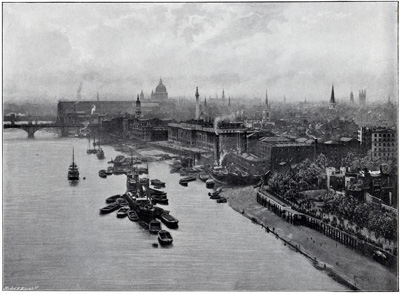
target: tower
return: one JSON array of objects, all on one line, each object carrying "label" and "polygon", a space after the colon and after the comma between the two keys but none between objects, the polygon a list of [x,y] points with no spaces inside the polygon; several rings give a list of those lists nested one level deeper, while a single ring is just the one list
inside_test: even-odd
[{"label": "tower", "polygon": [[268,97],[267,90],[266,91],[265,103],[264,108],[262,112],[262,120],[263,122],[270,121],[270,105],[268,101]]},{"label": "tower", "polygon": [[230,97],[229,95],[228,102],[228,106],[231,106],[231,102]]},{"label": "tower", "polygon": [[195,119],[198,120],[199,120],[200,116],[200,112],[199,97],[198,87],[196,87],[196,91],[195,95],[196,99],[196,114]]},{"label": "tower", "polygon": [[97,101],[99,101],[99,92],[97,92]]},{"label": "tower", "polygon": [[364,105],[366,104],[366,89],[363,89],[359,91],[359,104]]},{"label": "tower", "polygon": [[329,109],[335,109],[336,105],[334,93],[334,87],[332,84],[332,88],[330,102]]},{"label": "tower", "polygon": [[222,95],[222,100],[225,100],[225,95],[224,90],[223,88]]},{"label": "tower", "polygon": [[143,100],[144,98],[144,94],[142,89],[140,95],[140,100]]},{"label": "tower", "polygon": [[352,91],[351,90],[350,97],[350,102],[353,103],[354,103],[354,96]]},{"label": "tower", "polygon": [[135,110],[136,116],[136,118],[141,118],[141,103],[139,99],[139,94],[137,95],[136,106]]}]

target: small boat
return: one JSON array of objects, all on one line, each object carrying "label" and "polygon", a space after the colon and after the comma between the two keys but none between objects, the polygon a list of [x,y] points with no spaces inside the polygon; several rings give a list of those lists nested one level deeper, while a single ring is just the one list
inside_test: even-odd
[{"label": "small boat", "polygon": [[127,215],[129,219],[130,220],[134,222],[138,221],[139,219],[138,215],[137,214],[134,210],[128,210]]},{"label": "small boat", "polygon": [[182,179],[180,181],[179,179],[179,184],[186,187],[187,185],[188,187],[188,182],[187,182]]},{"label": "small boat", "polygon": [[153,234],[154,234],[158,233],[161,229],[161,223],[157,220],[152,220],[151,222],[150,220],[149,227],[149,232]]},{"label": "small boat", "polygon": [[205,182],[209,179],[209,175],[206,173],[199,173],[199,174],[198,176],[201,181]]},{"label": "small boat", "polygon": [[161,195],[155,194],[157,195],[152,195],[151,197],[153,202],[161,204],[168,205],[168,197],[167,199],[166,195]]},{"label": "small boat", "polygon": [[128,207],[123,207],[119,209],[117,213],[117,217],[119,218],[123,218],[127,216],[127,211],[128,213],[129,209]]},{"label": "small boat", "polygon": [[173,173],[175,173],[179,172],[180,168],[172,168],[170,171],[171,175]]},{"label": "small boat", "polygon": [[216,200],[221,198],[222,197],[218,194],[220,193],[216,194],[212,194],[210,197],[210,199],[212,199]]},{"label": "small boat", "polygon": [[106,203],[110,204],[111,203],[115,203],[116,199],[121,198],[121,195],[118,194],[116,195],[111,196],[106,199]]},{"label": "small boat", "polygon": [[101,178],[106,178],[107,176],[106,171],[104,170],[100,170],[99,173],[98,173]]},{"label": "small boat", "polygon": [[104,152],[102,148],[99,148],[97,151],[97,158],[101,160],[105,158],[105,156]]},{"label": "small boat", "polygon": [[206,188],[210,189],[214,188],[215,184],[214,180],[213,179],[210,179],[206,180]]},{"label": "small boat", "polygon": [[183,178],[180,180],[187,182],[196,181],[196,176],[187,176]]},{"label": "small boat", "polygon": [[151,194],[152,195],[166,195],[167,193],[167,192],[159,190],[154,189],[150,187],[146,187],[146,188]]},{"label": "small boat", "polygon": [[105,172],[106,175],[112,175],[113,173],[113,167],[110,166],[110,168],[109,166]]},{"label": "small boat", "polygon": [[165,182],[162,181],[158,179],[155,179],[150,181],[152,185],[156,186],[165,187]]},{"label": "small boat", "polygon": [[72,181],[76,181],[79,180],[79,172],[78,167],[74,161],[74,150],[73,148],[72,161],[72,162],[70,166],[69,165],[68,174],[68,180]]},{"label": "small boat", "polygon": [[215,191],[211,193],[209,191],[208,195],[211,197],[214,197],[219,195],[220,193],[220,191],[216,190],[218,191]]},{"label": "small boat", "polygon": [[178,227],[178,222],[179,222],[176,218],[171,215],[167,213],[163,213],[160,217],[161,221],[166,225],[168,226],[166,227],[174,228]]},{"label": "small boat", "polygon": [[172,243],[173,241],[173,239],[171,235],[168,231],[164,230],[160,230],[158,233],[158,239],[161,245],[168,245]]},{"label": "small boat", "polygon": [[120,205],[119,205],[115,203],[114,203],[112,204],[111,204],[105,207],[100,209],[100,214],[103,214],[110,213],[118,209],[119,207],[120,209]]},{"label": "small boat", "polygon": [[226,203],[227,202],[227,198],[223,197],[220,197],[219,200],[218,198],[216,202],[219,203]]}]

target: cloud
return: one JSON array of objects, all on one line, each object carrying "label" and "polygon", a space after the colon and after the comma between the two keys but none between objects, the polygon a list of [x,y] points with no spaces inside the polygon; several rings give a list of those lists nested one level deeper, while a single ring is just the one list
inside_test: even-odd
[{"label": "cloud", "polygon": [[155,88],[161,75],[171,96],[192,95],[197,85],[207,97],[221,92],[223,87],[233,97],[264,97],[266,87],[272,99],[286,95],[290,99],[323,99],[334,81],[338,98],[360,88],[367,88],[371,100],[389,96],[397,97],[397,16],[395,3],[308,3],[4,3],[4,47],[3,51],[4,99],[28,99],[33,96],[54,97],[74,97],[79,83],[83,81],[82,97],[94,97],[97,91],[128,98],[141,90],[148,92]]}]

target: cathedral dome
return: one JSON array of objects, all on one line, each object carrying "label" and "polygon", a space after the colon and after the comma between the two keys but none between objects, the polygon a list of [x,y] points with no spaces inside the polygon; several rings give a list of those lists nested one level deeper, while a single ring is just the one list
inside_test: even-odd
[{"label": "cathedral dome", "polygon": [[163,93],[167,92],[166,87],[162,84],[162,80],[160,78],[160,81],[155,90],[155,92],[162,93]]}]

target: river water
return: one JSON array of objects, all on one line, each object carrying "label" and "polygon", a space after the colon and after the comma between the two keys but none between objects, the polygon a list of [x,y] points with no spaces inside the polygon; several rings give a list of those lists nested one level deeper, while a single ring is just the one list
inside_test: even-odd
[{"label": "river water", "polygon": [[[20,130],[6,130],[3,139],[3,287],[34,287],[38,290],[74,290],[183,291],[334,291],[346,289],[313,267],[309,260],[285,246],[271,234],[267,233],[249,220],[233,210],[226,204],[219,204],[208,198],[204,182],[190,182],[188,188],[178,185],[179,175],[169,173],[168,163],[158,162],[149,164],[150,178],[157,178],[168,183],[165,189],[168,193],[169,206],[162,206],[180,221],[178,229],[169,229],[174,239],[172,246],[155,248],[151,245],[157,242],[157,237],[142,229],[140,225],[125,219],[117,219],[115,213],[99,216],[99,208],[104,207],[107,196],[125,193],[125,175],[110,176],[105,179],[98,177],[98,170],[107,168],[107,161],[119,154],[109,146],[103,146],[107,158],[101,161],[94,155],[85,154],[89,142],[76,138],[58,138],[56,134],[39,131],[35,134],[35,139],[27,139],[27,134]],[[67,171],[72,155],[72,146],[75,150],[75,159],[80,169],[81,179],[75,187],[67,181]]]}]

